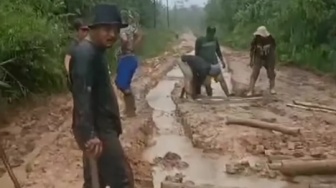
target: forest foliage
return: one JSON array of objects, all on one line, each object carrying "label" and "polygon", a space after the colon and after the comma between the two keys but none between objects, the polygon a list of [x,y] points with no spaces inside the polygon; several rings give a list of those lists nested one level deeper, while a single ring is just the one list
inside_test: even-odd
[{"label": "forest foliage", "polygon": [[[69,43],[69,40],[72,34],[70,24],[72,20],[78,17],[86,17],[91,11],[95,4],[101,2],[118,4],[122,9],[126,9],[138,14],[140,19],[140,23],[146,32],[149,40],[153,41],[155,37],[160,38],[164,37],[161,45],[165,46],[166,44],[173,35],[161,30],[167,30],[167,28],[153,28],[154,24],[153,15],[159,15],[161,5],[155,7],[152,0],[84,0],[1,0],[0,9],[0,101],[0,105],[26,96],[32,93],[50,92],[60,91],[65,88],[63,61],[65,50]],[[152,56],[159,50],[163,47],[158,48],[157,44],[151,47],[145,39],[146,50],[142,54]],[[156,34],[158,29],[160,29],[160,34]]]},{"label": "forest foliage", "polygon": [[325,72],[329,72],[336,73],[336,54],[335,52],[336,42],[335,38],[336,34],[336,26],[335,22],[336,18],[336,0],[284,0],[280,1],[270,0],[209,0],[205,8],[207,23],[215,25],[219,28],[219,36],[226,44],[234,47],[247,49],[253,36],[252,35],[256,28],[261,25],[266,26],[275,38],[277,42],[277,48],[278,56],[281,61]]}]

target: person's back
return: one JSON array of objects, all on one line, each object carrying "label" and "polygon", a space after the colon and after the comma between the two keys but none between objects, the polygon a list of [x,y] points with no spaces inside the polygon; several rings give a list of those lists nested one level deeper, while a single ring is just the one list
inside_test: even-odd
[{"label": "person's back", "polygon": [[[183,55],[181,58],[182,62],[187,63],[189,68],[190,67],[192,76],[189,76],[189,80],[186,80],[185,89],[186,88],[192,91],[188,92],[191,93],[192,98],[194,98],[201,93],[201,86],[204,82],[211,68],[211,65],[200,57],[199,56],[191,55]],[[181,95],[183,98],[183,93],[185,92],[182,92],[187,89],[182,90]],[[187,82],[191,82],[191,86],[187,86],[190,84]],[[185,73],[186,71],[181,70]]]},{"label": "person's back", "polygon": [[181,58],[182,61],[187,63],[194,73],[195,72],[202,72],[206,70],[210,70],[211,66],[209,63],[202,58],[198,56],[192,55],[183,55]]}]

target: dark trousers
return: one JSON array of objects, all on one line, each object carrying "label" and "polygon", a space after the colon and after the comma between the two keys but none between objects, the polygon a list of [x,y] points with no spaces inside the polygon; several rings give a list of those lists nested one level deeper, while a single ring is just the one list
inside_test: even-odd
[{"label": "dark trousers", "polygon": [[[120,142],[119,137],[117,133],[113,131],[99,134],[99,138],[100,138],[103,144],[103,151],[101,156],[97,160],[97,165],[99,176],[100,187],[104,188],[109,185],[112,188],[134,188],[134,183],[133,174],[130,165],[127,160]],[[83,153],[83,169],[84,183],[83,188],[92,188],[91,177],[91,173],[90,169],[89,158]],[[73,129],[76,140],[78,144],[82,149],[83,143],[80,143],[78,135],[75,129]]]},{"label": "dark trousers", "polygon": [[205,70],[197,71],[198,72],[194,71],[193,72],[193,80],[192,80],[194,92],[195,95],[200,95],[201,93],[201,87],[203,84],[209,72],[209,70],[203,69]]}]

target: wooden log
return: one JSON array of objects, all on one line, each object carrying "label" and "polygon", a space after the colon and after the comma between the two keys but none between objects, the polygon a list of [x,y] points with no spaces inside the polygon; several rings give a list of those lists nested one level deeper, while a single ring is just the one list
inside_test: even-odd
[{"label": "wooden log", "polygon": [[308,111],[317,112],[321,112],[333,114],[336,114],[336,111],[333,111],[324,109],[316,108],[312,108],[304,106],[293,104],[287,104],[288,107],[303,109]]},{"label": "wooden log", "polygon": [[162,181],[164,182],[161,182],[161,188],[237,188],[237,186],[218,186],[205,184],[201,185],[187,185],[183,183],[178,183],[166,181]]},{"label": "wooden log", "polygon": [[250,119],[245,119],[233,117],[227,117],[226,125],[231,125],[233,124],[251,127],[263,129],[268,130],[277,131],[282,133],[291,135],[295,136],[300,134],[300,129],[298,128],[288,127],[278,124],[274,123],[270,123],[262,121]]},{"label": "wooden log", "polygon": [[316,104],[307,102],[295,101],[294,99],[293,104],[303,106],[310,108],[314,108],[327,110],[330,111],[335,111],[336,113],[336,108],[333,108],[328,106]]},{"label": "wooden log", "polygon": [[270,169],[274,170],[278,170],[285,175],[289,176],[304,175],[321,175],[332,174],[336,174],[336,159],[328,159],[326,160],[285,160],[278,163],[273,163],[268,165]]}]

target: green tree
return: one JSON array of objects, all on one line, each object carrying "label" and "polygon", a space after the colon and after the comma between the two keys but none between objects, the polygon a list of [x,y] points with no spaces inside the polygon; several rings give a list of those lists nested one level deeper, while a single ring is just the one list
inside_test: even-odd
[{"label": "green tree", "polygon": [[65,78],[63,65],[64,51],[69,41],[70,35],[70,21],[77,17],[86,17],[91,11],[95,4],[102,2],[113,3],[117,4],[123,9],[127,9],[139,15],[140,15],[140,23],[147,33],[146,38],[157,41],[158,37],[165,37],[161,42],[152,46],[145,40],[146,46],[143,54],[153,56],[158,52],[158,49],[162,50],[167,43],[172,37],[163,28],[153,29],[153,18],[154,12],[159,12],[159,6],[155,7],[152,0],[68,0],[2,0],[0,6],[0,76],[0,98],[1,102],[19,99],[31,93],[51,92],[60,91],[65,88]]},{"label": "green tree", "polygon": [[294,64],[315,69],[322,71],[336,71],[335,63],[335,24],[333,21],[336,17],[335,11],[336,1],[332,0],[285,0],[281,1],[265,0],[210,0],[205,8],[207,18],[207,22],[216,24],[220,31],[220,35],[226,44],[236,47],[243,48],[247,48],[252,38],[253,31],[260,25],[266,25],[274,36],[278,44],[278,50],[279,56],[282,61],[294,63]]}]

